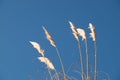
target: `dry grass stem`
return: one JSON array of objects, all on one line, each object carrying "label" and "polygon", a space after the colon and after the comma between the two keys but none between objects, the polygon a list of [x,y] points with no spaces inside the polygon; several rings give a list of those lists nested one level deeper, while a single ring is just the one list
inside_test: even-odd
[{"label": "dry grass stem", "polygon": [[95,66],[94,73],[94,80],[96,80],[97,74],[97,48],[96,41],[94,41],[94,55],[95,61],[94,59],[95,63],[94,61]]},{"label": "dry grass stem", "polygon": [[59,80],[59,76],[56,69],[55,68],[56,80]]},{"label": "dry grass stem", "polygon": [[65,77],[65,72],[63,64],[58,50],[52,37],[49,32],[44,28],[46,27],[43,27],[43,29],[45,32],[47,38],[50,42],[50,44],[56,48],[57,55],[59,59],[62,69],[64,75]]},{"label": "dry grass stem", "polygon": [[77,27],[78,35],[82,37],[82,40],[85,40],[86,52],[86,77],[88,77],[88,63],[89,65],[88,60],[88,49],[86,36],[86,31],[85,33],[84,29],[78,28]]},{"label": "dry grass stem", "polygon": [[96,76],[97,72],[97,53],[96,40],[96,35],[95,28],[90,22],[89,24],[89,28],[91,31],[90,36],[93,40],[94,42],[94,57],[95,61],[94,59],[95,63],[94,61],[95,66],[94,71],[94,80],[96,80],[97,74]]},{"label": "dry grass stem", "polygon": [[50,44],[56,48],[57,55],[59,59],[62,69],[64,75],[65,77],[65,72],[63,64],[58,50],[52,37],[49,32],[44,28],[46,27],[43,27],[43,29],[45,32],[47,38],[50,42]]},{"label": "dry grass stem", "polygon": [[83,29],[79,28],[77,28],[78,35],[82,37],[82,40],[85,40],[86,52],[86,75],[88,78],[88,63],[89,65],[88,60],[88,50],[87,46],[88,48],[87,44],[86,33]]},{"label": "dry grass stem", "polygon": [[44,56],[44,51],[41,47],[37,42],[29,41],[38,52],[43,56]]},{"label": "dry grass stem", "polygon": [[78,41],[78,46],[80,57],[81,68],[82,76],[82,80],[84,80],[84,69],[82,56],[82,50],[80,45],[80,41]]},{"label": "dry grass stem", "polygon": [[[69,21],[70,26],[74,36],[78,42],[78,46],[80,57],[81,68],[82,74],[82,80],[84,80],[84,69],[83,65],[82,52],[80,44],[80,40],[79,39],[78,34],[83,37],[83,34],[85,34],[82,29],[82,34],[80,29],[77,30],[77,29],[73,23]],[[79,34],[78,32],[79,30]],[[84,37],[85,39],[85,36]]]},{"label": "dry grass stem", "polygon": [[89,65],[88,67],[89,63],[89,57],[88,50],[87,39],[85,40],[86,52],[86,76],[88,79],[89,75]]},{"label": "dry grass stem", "polygon": [[54,47],[56,48],[57,55],[59,59],[62,69],[64,77],[65,79],[66,77],[66,80],[67,80],[65,72],[63,64],[61,59],[60,54],[57,48],[58,47]]}]

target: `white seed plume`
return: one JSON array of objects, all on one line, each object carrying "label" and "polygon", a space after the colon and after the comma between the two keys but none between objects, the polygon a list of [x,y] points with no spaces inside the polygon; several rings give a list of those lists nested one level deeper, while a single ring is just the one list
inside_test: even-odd
[{"label": "white seed plume", "polygon": [[56,47],[55,43],[52,37],[49,32],[44,28],[46,27],[43,27],[43,29],[46,35],[46,37],[50,42],[51,45],[55,47]]},{"label": "white seed plume", "polygon": [[75,26],[70,20],[69,22],[70,26],[73,32],[73,33],[77,33],[77,31]]},{"label": "white seed plume", "polygon": [[89,27],[87,27],[91,30],[90,37],[94,40],[92,41],[96,41],[96,37],[95,28],[91,23],[89,23]]},{"label": "white seed plume", "polygon": [[37,42],[29,41],[36,50],[43,56],[44,56],[44,51],[41,47]]},{"label": "white seed plume", "polygon": [[82,37],[82,40],[85,40],[86,38],[86,34],[84,30],[80,28],[77,28],[78,35]]},{"label": "white seed plume", "polygon": [[76,28],[72,22],[70,20],[69,23],[74,36],[78,42],[78,39],[79,41],[77,29]]},{"label": "white seed plume", "polygon": [[50,60],[48,58],[44,57],[38,57],[39,60],[47,65],[47,67],[51,69],[51,70],[55,70],[54,66]]}]

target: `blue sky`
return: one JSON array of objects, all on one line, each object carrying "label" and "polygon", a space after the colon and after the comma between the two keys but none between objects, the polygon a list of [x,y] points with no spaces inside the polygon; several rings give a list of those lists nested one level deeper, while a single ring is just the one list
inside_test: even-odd
[{"label": "blue sky", "polygon": [[[50,58],[56,66],[59,71],[60,71],[60,67],[56,58],[56,54],[55,50],[49,43],[46,39],[45,36],[42,26],[45,26],[46,28],[52,35],[57,44],[59,51],[60,51],[64,66],[66,71],[72,63],[74,63],[78,62],[78,55],[75,53],[78,53],[77,48],[77,43],[72,34],[71,33],[70,27],[68,22],[69,20],[73,22],[77,27],[80,27],[86,30],[87,34],[89,34],[88,25],[91,21],[95,27],[97,32],[97,39],[98,67],[98,71],[103,71],[107,72],[110,76],[111,80],[119,80],[120,78],[120,68],[119,70],[120,65],[119,60],[120,62],[120,49],[119,51],[120,39],[119,33],[120,27],[120,1],[118,0],[70,0],[68,1],[62,0],[11,0],[0,0],[0,80],[28,80],[32,79],[35,80],[39,80],[41,76],[42,77],[46,74],[44,70],[45,70],[45,65],[41,63],[37,60],[37,57],[40,56],[38,52],[33,48],[29,42],[30,41],[35,41],[41,44],[46,53],[46,56]],[[92,40],[88,37],[89,46],[90,44],[89,51],[91,51],[92,44]]]}]

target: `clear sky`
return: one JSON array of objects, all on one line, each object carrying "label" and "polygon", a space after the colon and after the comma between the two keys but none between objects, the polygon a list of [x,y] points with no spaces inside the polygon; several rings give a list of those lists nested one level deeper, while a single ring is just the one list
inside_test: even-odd
[{"label": "clear sky", "polygon": [[[98,65],[98,71],[102,71],[107,72],[110,76],[111,80],[120,80],[120,45],[120,35],[119,37],[120,31],[120,0],[0,0],[0,80],[38,80],[46,74],[45,69],[46,71],[45,65],[39,62],[37,58],[39,56],[40,56],[38,52],[33,48],[29,41],[35,41],[41,44],[42,48],[44,49],[46,53],[45,55],[51,59],[55,65],[59,72],[61,69],[59,65],[55,50],[49,43],[46,39],[45,36],[42,26],[45,26],[48,31],[52,34],[60,52],[63,62],[66,71],[72,63],[77,63],[79,59],[78,54],[77,43],[73,36],[68,22],[69,20],[73,22],[76,26],[82,28],[86,30],[87,34],[89,34],[88,24],[91,22],[95,26],[97,34],[97,43]],[[88,39],[89,45],[89,51],[91,52],[92,47],[92,41],[89,37]],[[93,63],[89,64],[93,66]],[[74,65],[77,66],[77,64]]]}]

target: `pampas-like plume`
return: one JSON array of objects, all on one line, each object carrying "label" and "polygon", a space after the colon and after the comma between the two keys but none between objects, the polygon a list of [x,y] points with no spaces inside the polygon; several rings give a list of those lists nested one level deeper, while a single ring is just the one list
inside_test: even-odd
[{"label": "pampas-like plume", "polygon": [[77,29],[74,24],[70,21],[69,22],[70,26],[74,36],[77,41],[79,40],[78,36],[78,32]]},{"label": "pampas-like plume", "polygon": [[78,35],[82,37],[82,40],[85,40],[86,38],[86,34],[84,30],[80,28],[77,28]]},{"label": "pampas-like plume", "polygon": [[77,29],[73,23],[69,21],[70,26],[74,36],[78,42],[78,45],[80,56],[81,69],[82,73],[82,80],[84,80],[84,74],[83,63],[82,56],[82,52],[80,44],[80,41],[78,35],[79,34],[80,36],[84,34],[83,33],[79,33],[77,32],[79,31],[80,32],[78,28],[78,30]]},{"label": "pampas-like plume", "polygon": [[44,28],[46,27],[43,27],[43,29],[45,32],[47,38],[50,42],[50,44],[54,47],[55,47],[57,54],[58,57],[61,65],[64,76],[65,78],[65,72],[63,64],[58,50],[56,45],[52,37],[49,32]]},{"label": "pampas-like plume", "polygon": [[38,57],[39,60],[47,65],[47,67],[51,69],[51,70],[55,70],[54,66],[50,60],[48,58],[44,57]]},{"label": "pampas-like plume", "polygon": [[[41,47],[37,42],[29,41],[38,52],[44,57],[44,51]],[[53,80],[50,70],[49,66],[48,68],[47,66],[48,70],[48,72],[50,76],[51,80]],[[47,63],[48,60],[44,59],[45,60],[41,59],[41,62]],[[52,68],[54,67],[50,67]],[[49,62],[50,62],[50,61],[49,60]]]},{"label": "pampas-like plume", "polygon": [[94,58],[95,60],[94,59],[95,63],[94,61],[95,66],[94,71],[94,80],[96,80],[97,74],[97,53],[96,40],[96,35],[95,28],[90,22],[89,25],[89,29],[91,30],[90,37],[92,37],[92,38],[94,42],[94,51],[95,49],[94,54]]},{"label": "pampas-like plume", "polygon": [[44,28],[46,27],[43,27],[43,29],[46,35],[46,37],[50,42],[51,45],[55,47],[56,47],[55,43],[52,37],[49,32]]},{"label": "pampas-like plume", "polygon": [[94,40],[92,41],[96,41],[96,36],[95,27],[90,23],[89,22],[89,27],[87,27],[91,30],[90,37]]},{"label": "pampas-like plume", "polygon": [[85,40],[86,50],[86,76],[88,80],[89,77],[88,72],[89,74],[88,69],[88,63],[89,65],[88,60],[88,48],[87,44],[86,33],[83,29],[79,28],[77,28],[78,34],[78,35],[82,37],[82,40]]},{"label": "pampas-like plume", "polygon": [[41,47],[37,42],[29,41],[36,50],[43,56],[44,56],[44,51]]}]

